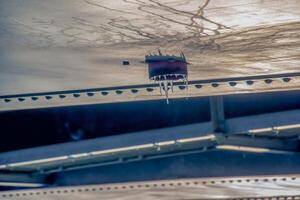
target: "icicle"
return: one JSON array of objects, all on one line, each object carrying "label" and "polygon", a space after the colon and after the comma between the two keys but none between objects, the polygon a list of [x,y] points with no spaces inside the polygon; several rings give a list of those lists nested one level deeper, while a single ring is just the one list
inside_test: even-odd
[{"label": "icicle", "polygon": [[186,76],[184,79],[185,80],[186,90],[188,90],[188,81]]},{"label": "icicle", "polygon": [[158,48],[158,52],[161,57],[162,55],[160,48],[159,50]]},{"label": "icicle", "polygon": [[168,81],[165,81],[164,80],[163,85],[165,92],[166,99],[166,103],[169,104],[168,91]]},{"label": "icicle", "polygon": [[159,83],[160,93],[162,96],[162,82],[160,80]]}]

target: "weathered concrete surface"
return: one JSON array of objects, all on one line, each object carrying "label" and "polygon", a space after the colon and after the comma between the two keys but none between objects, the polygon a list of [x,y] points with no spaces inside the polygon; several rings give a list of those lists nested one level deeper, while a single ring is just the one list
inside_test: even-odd
[{"label": "weathered concrete surface", "polygon": [[[177,53],[179,49],[183,50],[191,63],[189,67],[190,75],[190,80],[213,77],[234,76],[250,74],[269,73],[298,70],[300,62],[300,3],[296,0],[283,0],[279,1],[263,0],[218,0],[212,1],[206,0],[187,0],[183,1],[171,0],[162,1],[150,0],[139,1],[135,0],[101,1],[97,0],[55,1],[50,0],[41,1],[33,0],[27,1],[8,0],[0,2],[0,94],[6,94],[110,86],[148,83],[146,65],[142,62],[145,54],[159,48],[169,53]],[[132,64],[127,67],[120,65],[123,59],[129,60]]]}]

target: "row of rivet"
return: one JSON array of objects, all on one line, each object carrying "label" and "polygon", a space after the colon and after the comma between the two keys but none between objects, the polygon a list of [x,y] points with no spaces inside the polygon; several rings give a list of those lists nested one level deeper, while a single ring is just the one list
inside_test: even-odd
[{"label": "row of rivet", "polygon": [[268,178],[260,179],[244,179],[246,180],[240,179],[231,180],[207,181],[199,181],[171,182],[165,183],[141,184],[133,185],[125,186],[127,185],[119,186],[106,186],[95,188],[95,187],[90,189],[88,188],[83,189],[81,188],[76,189],[60,190],[52,190],[40,192],[31,192],[27,193],[23,192],[24,193],[18,193],[2,194],[1,196],[5,198],[6,197],[14,197],[36,195],[58,194],[63,193],[68,194],[66,193],[83,192],[108,191],[113,190],[139,189],[144,188],[168,187],[185,186],[193,186],[202,184],[203,185],[225,184],[227,184],[248,182],[267,182],[286,181],[290,181],[288,180],[294,181],[298,178],[295,177],[290,177],[292,178],[278,178],[266,179]]},{"label": "row of rivet", "polygon": [[[85,94],[89,97],[92,97],[97,92],[88,92]],[[233,87],[237,85],[238,83],[234,81],[232,81],[228,83],[228,84]],[[266,79],[263,81],[267,84],[270,84],[274,81],[271,79]],[[221,85],[220,83],[211,83],[211,86],[215,88]],[[248,85],[253,85],[255,81],[251,80],[247,80],[246,83]],[[73,97],[77,98],[81,96],[81,94],[79,93],[72,93]],[[195,84],[194,87],[198,89],[202,88],[204,86],[200,84]],[[186,86],[184,85],[180,85],[177,87],[181,90],[185,90],[186,88]],[[109,93],[109,91],[101,91],[100,93],[104,96],[108,95]],[[22,102],[26,100],[26,98],[24,97],[20,97],[18,98],[17,98],[19,102]],[[59,94],[58,97],[62,99],[66,98],[66,94]],[[29,97],[34,101],[38,100],[40,98],[37,96],[36,96]],[[281,79],[285,82],[288,82],[292,79],[287,77]],[[119,95],[123,93],[123,90],[115,90],[115,93]],[[54,97],[50,95],[45,95],[47,96],[44,96],[48,101]],[[131,89],[131,92],[134,93],[134,94],[139,92],[139,90],[137,89]],[[146,88],[147,93],[148,92],[151,92],[155,90],[152,88]],[[4,102],[11,102],[12,99],[8,98],[6,98],[5,97]]]},{"label": "row of rivet", "polygon": [[272,196],[274,197],[270,196],[272,197],[258,197],[242,198],[226,199],[223,200],[300,200],[300,196],[276,196],[278,197]]},{"label": "row of rivet", "polygon": [[[46,100],[50,100],[53,99],[54,95],[48,95],[44,96]],[[89,97],[95,96],[94,95],[97,93],[95,92],[89,92],[85,94]],[[32,96],[33,97],[29,97],[34,101],[38,100],[38,99],[43,96]],[[83,94],[77,93],[72,93],[73,97],[78,98]],[[63,99],[67,97],[67,95],[65,94],[60,94],[57,96],[61,99]],[[19,97],[16,99],[20,102],[22,102],[26,100],[26,98],[24,97]],[[99,92],[104,96],[108,95],[110,93],[107,91],[101,91],[103,92]],[[121,94],[124,92],[121,90],[116,90],[115,93],[117,94]],[[4,102],[11,102],[12,99],[8,98],[6,98],[5,97]],[[132,93],[136,93],[139,91],[136,89],[132,89],[131,91]],[[149,88],[145,89],[149,92],[151,92],[155,89]]]}]

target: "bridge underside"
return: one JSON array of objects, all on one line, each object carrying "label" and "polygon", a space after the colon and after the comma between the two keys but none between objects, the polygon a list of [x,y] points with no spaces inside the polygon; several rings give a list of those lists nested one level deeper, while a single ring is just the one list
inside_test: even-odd
[{"label": "bridge underside", "polygon": [[[236,93],[182,98],[172,98],[168,105],[163,99],[121,102],[38,108],[5,110],[0,113],[1,128],[4,133],[0,150],[0,185],[3,190],[40,187],[47,188],[23,191],[2,192],[2,197],[13,198],[17,196],[37,198],[42,194],[49,195],[42,198],[70,198],[74,195],[90,196],[94,198],[100,194],[117,200],[122,196],[135,197],[140,194],[152,200],[159,191],[163,199],[186,199],[189,192],[192,198],[205,199],[211,194],[221,194],[221,196],[211,196],[211,198],[246,198],[263,196],[271,198],[270,194],[293,198],[299,195],[300,151],[299,135],[300,125],[300,92],[296,90],[275,90],[267,92]],[[31,99],[36,96],[41,97],[50,94],[30,94],[1,97],[3,99]],[[261,187],[267,188],[263,193],[259,192]],[[174,196],[173,190],[178,191],[178,196]],[[55,189],[46,189],[54,186]],[[108,191],[114,191],[113,195]],[[259,183],[259,188],[255,187]]]},{"label": "bridge underside", "polygon": [[[299,141],[300,119],[300,53],[300,3],[296,0],[265,1],[247,0],[80,0],[73,1],[50,0],[0,1],[0,199],[114,199],[177,200],[216,199],[300,199],[300,170]],[[162,87],[150,82],[144,56],[158,50],[164,55],[178,55],[182,50],[189,65],[184,77],[184,83],[178,81],[167,83]]]}]

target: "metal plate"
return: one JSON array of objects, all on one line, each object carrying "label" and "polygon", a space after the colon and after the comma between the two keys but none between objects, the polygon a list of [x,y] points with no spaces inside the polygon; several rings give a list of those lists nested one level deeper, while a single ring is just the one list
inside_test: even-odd
[{"label": "metal plate", "polygon": [[204,199],[259,199],[263,197],[274,200],[283,199],[300,199],[300,179],[299,175],[290,175],[288,176],[268,176],[246,177],[222,178],[196,179],[168,180],[163,181],[137,182],[118,184],[95,185],[74,187],[57,187],[45,189],[24,190],[0,193],[0,199],[6,200],[11,199],[33,200],[38,199],[48,200],[53,199],[58,200],[62,199],[66,200],[73,199],[84,199],[95,200],[100,198],[113,200],[138,199],[152,200],[156,199],[165,200],[188,200],[195,199],[199,200]]}]

